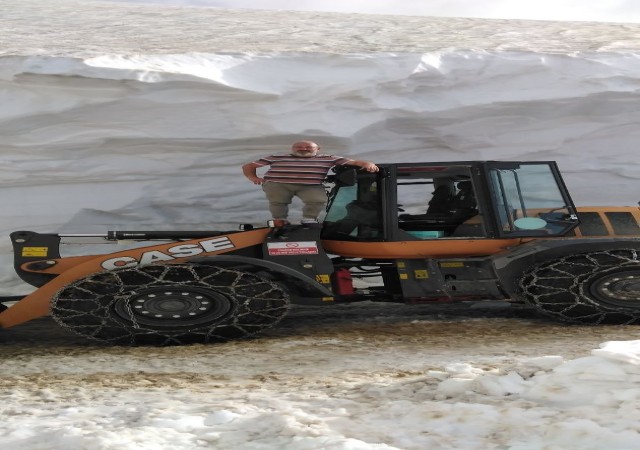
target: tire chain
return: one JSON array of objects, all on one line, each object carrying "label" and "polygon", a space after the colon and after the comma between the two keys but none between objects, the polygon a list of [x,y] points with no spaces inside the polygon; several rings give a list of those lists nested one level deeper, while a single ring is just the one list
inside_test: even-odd
[{"label": "tire chain", "polygon": [[[181,345],[185,344],[219,342],[252,335],[277,324],[288,311],[289,297],[278,285],[254,274],[209,265],[169,264],[100,272],[66,286],[54,295],[51,305],[52,317],[62,327],[93,340],[121,345]],[[209,326],[197,325],[192,329],[184,330],[168,329],[158,330],[138,322],[131,308],[130,298],[142,289],[159,287],[176,288],[180,286],[214,290],[231,298],[233,313]],[[114,314],[114,304],[124,300],[128,314],[128,321]],[[182,280],[176,280],[176,271],[180,272]]]},{"label": "tire chain", "polygon": [[[640,271],[640,253],[634,249],[620,249],[614,250],[570,255],[535,266],[521,277],[519,285],[526,302],[530,304],[543,313],[566,322],[588,324],[616,323],[622,325],[640,323],[640,307],[634,311],[627,307],[610,304],[602,305],[588,290],[590,285],[583,283],[598,273],[602,274],[617,269],[632,268]],[[640,302],[640,296],[636,299]]]}]

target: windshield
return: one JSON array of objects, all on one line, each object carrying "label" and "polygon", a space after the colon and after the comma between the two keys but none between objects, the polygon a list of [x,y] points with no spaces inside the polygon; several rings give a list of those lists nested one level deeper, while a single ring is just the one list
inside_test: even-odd
[{"label": "windshield", "polygon": [[518,233],[536,230],[549,235],[557,235],[562,234],[577,224],[577,218],[574,210],[568,199],[564,197],[559,180],[550,165],[546,163],[533,163],[531,164],[522,164],[518,167],[505,169],[499,168],[492,169],[490,173],[498,219],[503,232],[510,233]]}]

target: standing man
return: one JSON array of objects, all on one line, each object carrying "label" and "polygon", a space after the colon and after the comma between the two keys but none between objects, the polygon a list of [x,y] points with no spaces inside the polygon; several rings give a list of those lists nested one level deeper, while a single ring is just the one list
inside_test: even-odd
[{"label": "standing man", "polygon": [[[276,226],[282,226],[288,224],[287,218],[289,206],[294,196],[298,197],[304,202],[302,223],[316,223],[319,214],[325,206],[327,199],[325,188],[322,184],[331,168],[338,165],[351,165],[360,167],[369,172],[376,172],[380,169],[374,164],[368,161],[352,160],[340,156],[319,154],[320,147],[313,141],[298,141],[293,144],[289,154],[271,155],[243,165],[242,169],[245,176],[255,184],[261,185],[269,202],[269,208]],[[265,166],[270,166],[262,178],[257,176],[256,169]]]}]

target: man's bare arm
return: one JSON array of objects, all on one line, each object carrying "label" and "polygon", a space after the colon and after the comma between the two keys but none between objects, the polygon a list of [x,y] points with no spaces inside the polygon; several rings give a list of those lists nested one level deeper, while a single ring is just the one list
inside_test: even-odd
[{"label": "man's bare arm", "polygon": [[369,172],[378,172],[379,170],[378,166],[368,161],[360,160],[351,160],[348,162],[344,164],[349,165],[351,165],[360,167],[365,170]]},{"label": "man's bare arm", "polygon": [[257,175],[256,169],[261,166],[255,163],[248,163],[242,166],[242,170],[245,177],[255,184],[262,184],[265,180]]}]

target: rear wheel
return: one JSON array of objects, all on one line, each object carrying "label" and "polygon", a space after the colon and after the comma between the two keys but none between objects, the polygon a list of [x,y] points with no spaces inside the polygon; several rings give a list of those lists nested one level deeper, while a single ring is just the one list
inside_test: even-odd
[{"label": "rear wheel", "polygon": [[640,324],[640,251],[632,249],[622,249],[570,255],[538,265],[526,273],[520,281],[520,287],[526,301],[543,313],[566,322],[589,324]]},{"label": "rear wheel", "polygon": [[249,336],[274,325],[286,314],[288,307],[288,296],[278,285],[254,274],[226,268],[200,264],[183,264],[179,265],[161,265],[102,272],[77,281],[59,291],[54,297],[52,303],[52,316],[60,325],[88,338],[120,345],[173,345],[216,342]]}]

